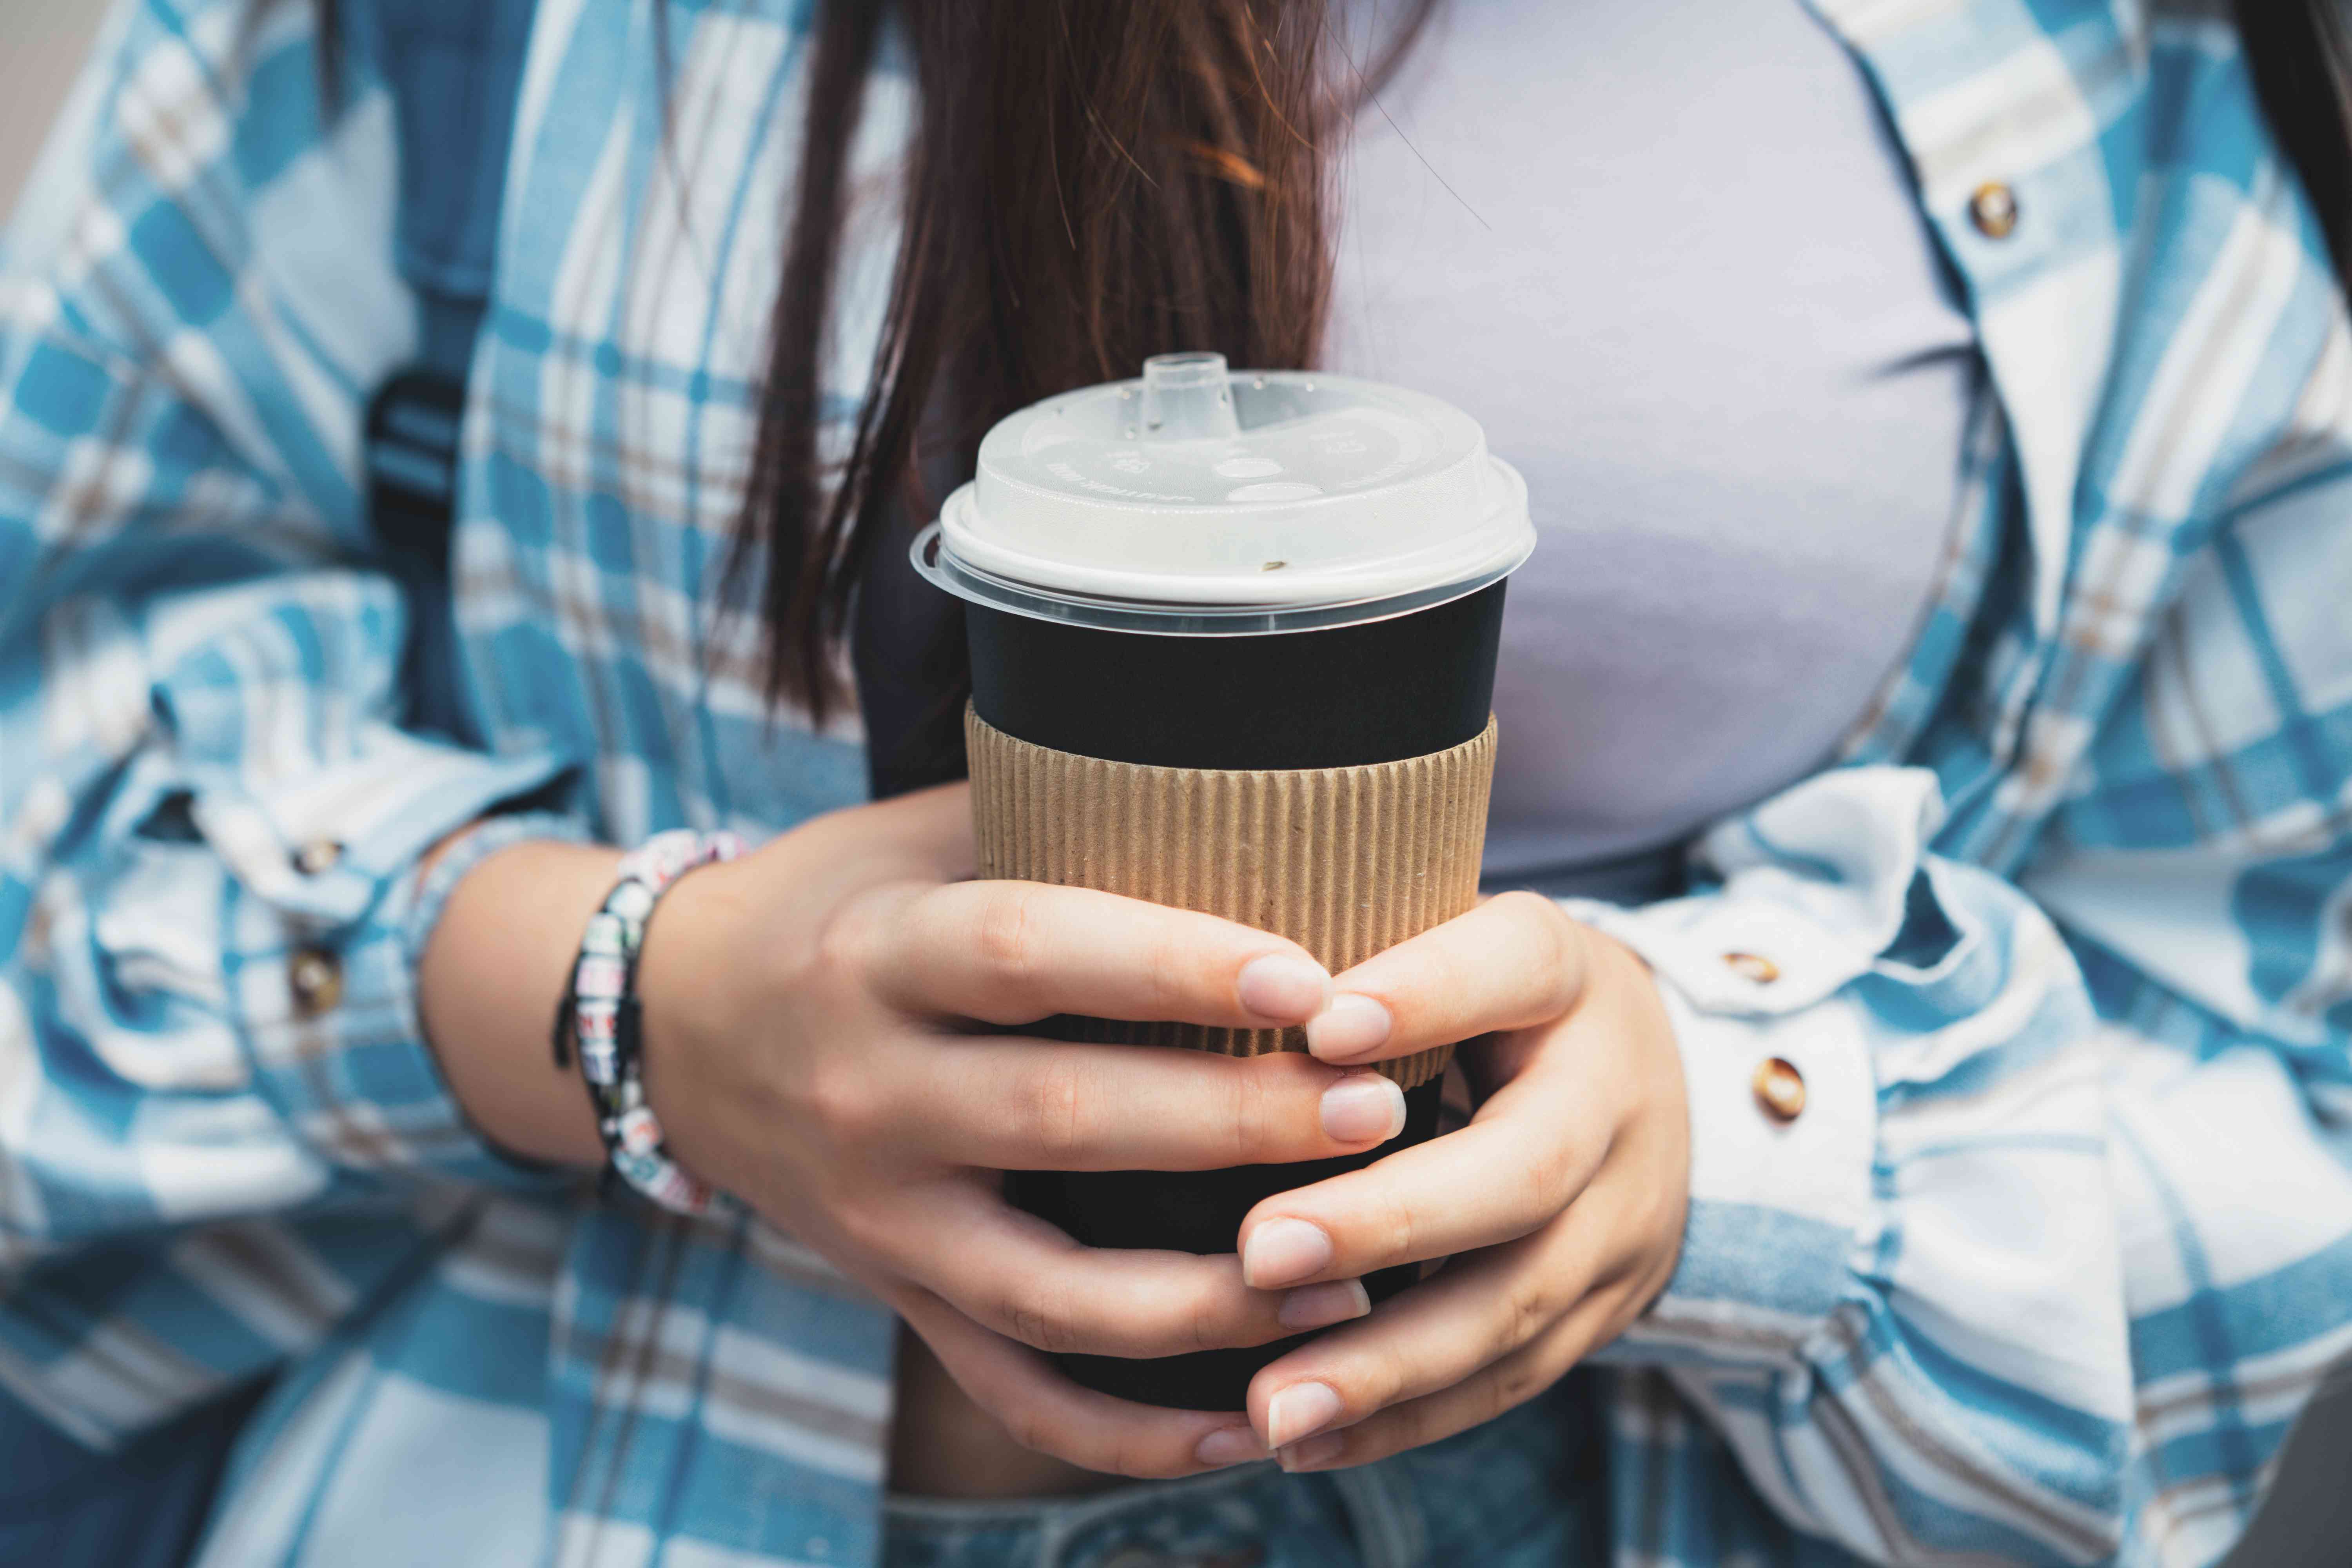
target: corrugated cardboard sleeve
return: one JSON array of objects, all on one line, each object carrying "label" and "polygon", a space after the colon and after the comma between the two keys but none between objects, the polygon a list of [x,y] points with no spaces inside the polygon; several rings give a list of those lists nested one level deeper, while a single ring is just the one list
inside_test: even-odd
[{"label": "corrugated cardboard sleeve", "polygon": [[[1091,888],[1227,918],[1296,940],[1335,973],[1469,909],[1475,901],[1496,742],[1494,721],[1474,740],[1445,751],[1388,763],[1315,770],[1188,770],[1112,762],[1040,747],[1005,734],[967,710],[966,728],[980,875]],[[1076,1038],[1165,1045],[1245,1057],[1306,1047],[1302,1031],[1072,1019]],[[1450,1045],[1381,1066],[1406,1089],[1435,1078],[1450,1057]]]}]

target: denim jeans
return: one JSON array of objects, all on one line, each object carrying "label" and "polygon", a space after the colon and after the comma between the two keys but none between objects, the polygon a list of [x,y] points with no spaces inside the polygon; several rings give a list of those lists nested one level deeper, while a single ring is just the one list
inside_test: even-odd
[{"label": "denim jeans", "polygon": [[1582,1377],[1571,1377],[1548,1394],[1456,1437],[1355,1469],[1288,1477],[1267,1462],[1174,1482],[1140,1484],[1074,1499],[977,1502],[892,1498],[886,1506],[883,1568],[1589,1568],[1606,1563],[1596,1409]]}]

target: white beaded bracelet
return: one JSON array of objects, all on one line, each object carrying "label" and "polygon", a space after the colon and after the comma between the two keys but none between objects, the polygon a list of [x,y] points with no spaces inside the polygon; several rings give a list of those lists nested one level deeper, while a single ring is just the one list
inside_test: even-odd
[{"label": "white beaded bracelet", "polygon": [[589,921],[555,1026],[553,1048],[558,1066],[570,1066],[571,1047],[576,1045],[581,1075],[590,1096],[610,1170],[635,1190],[666,1209],[690,1215],[707,1214],[726,1199],[670,1158],[659,1121],[645,1099],[642,1079],[642,1033],[635,973],[646,923],[657,900],[682,875],[699,867],[734,858],[743,850],[742,841],[732,833],[676,830],[656,835],[622,858],[614,889]]}]

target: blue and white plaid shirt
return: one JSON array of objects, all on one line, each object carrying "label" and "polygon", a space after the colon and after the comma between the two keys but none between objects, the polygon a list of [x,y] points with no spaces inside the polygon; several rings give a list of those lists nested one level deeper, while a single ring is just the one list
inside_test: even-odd
[{"label": "blue and white plaid shirt", "polygon": [[[467,1127],[418,1037],[410,957],[420,849],[497,805],[552,786],[570,830],[620,843],[678,823],[772,833],[862,794],[858,739],[769,721],[746,618],[717,616],[710,581],[744,485],[755,375],[799,132],[806,4],[667,5],[666,53],[647,5],[545,0],[531,23],[490,273],[456,238],[404,226],[403,181],[477,182],[467,127],[368,6],[346,4],[346,90],[323,110],[306,5],[125,0],[8,235],[0,321],[0,1389],[16,1421],[102,1451],[264,1373],[279,1380],[236,1448],[206,1549],[215,1563],[862,1563],[873,1556],[891,1379],[889,1315],[772,1228],[667,1219],[503,1163]],[[1695,1198],[1681,1270],[1648,1318],[1608,1353],[1610,1515],[1620,1563],[2212,1563],[2243,1528],[2284,1431],[2352,1334],[2352,341],[2307,204],[2261,123],[2224,7],[2116,0],[1817,0],[1879,90],[1975,315],[1991,385],[1937,605],[1910,659],[1835,767],[1707,834],[1696,896],[1647,909],[1582,907],[1654,962],[1680,1026],[1695,1119]],[[361,411],[383,375],[425,351],[438,296],[488,293],[464,429],[454,571],[468,744],[399,728],[404,606],[365,531]],[[895,242],[887,201],[861,201],[846,254],[833,388],[845,410],[861,387]],[[905,80],[877,79],[854,159],[858,189],[887,190],[908,120]],[[1777,1055],[1802,1072],[1811,1102],[1786,1126],[1759,1110],[1750,1069]]]}]

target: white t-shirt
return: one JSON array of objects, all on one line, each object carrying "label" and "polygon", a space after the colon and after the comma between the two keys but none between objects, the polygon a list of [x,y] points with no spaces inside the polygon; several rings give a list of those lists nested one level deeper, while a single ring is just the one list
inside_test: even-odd
[{"label": "white t-shirt", "polygon": [[[1339,168],[1337,293],[1326,364],[1439,395],[1472,413],[1527,478],[1541,542],[1510,586],[1497,692],[1501,742],[1487,858],[1489,881],[1567,885],[1561,872],[1671,845],[1713,816],[1766,796],[1822,765],[1910,649],[1931,594],[1954,506],[1963,426],[1980,382],[1971,320],[1955,299],[1869,86],[1844,49],[1793,0],[1566,0],[1537,6],[1451,0],[1390,87],[1361,112]],[[1363,0],[1348,21],[1356,35],[1380,19]]]}]

